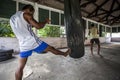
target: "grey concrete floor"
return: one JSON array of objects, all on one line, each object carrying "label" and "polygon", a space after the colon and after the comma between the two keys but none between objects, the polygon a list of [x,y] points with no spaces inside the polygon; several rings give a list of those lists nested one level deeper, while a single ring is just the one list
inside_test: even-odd
[{"label": "grey concrete floor", "polygon": [[[31,71],[33,71],[32,74],[25,78],[23,79],[26,80],[120,80],[120,44],[103,44],[101,47],[101,54],[103,57],[98,56],[96,52],[96,45],[94,48],[94,56],[91,55],[90,52],[89,46],[86,46],[85,49],[85,56],[83,57],[78,59],[74,59],[68,56],[68,57],[57,56],[52,54],[53,53],[42,54],[38,55],[40,54],[33,53],[33,55],[28,59],[27,66],[29,66]],[[11,59],[6,61],[0,62],[0,80],[15,80],[14,78],[14,74],[15,70],[18,65],[18,55],[15,55],[15,58]],[[61,49],[62,51],[66,51],[66,49]],[[25,70],[24,72],[26,73]]]}]

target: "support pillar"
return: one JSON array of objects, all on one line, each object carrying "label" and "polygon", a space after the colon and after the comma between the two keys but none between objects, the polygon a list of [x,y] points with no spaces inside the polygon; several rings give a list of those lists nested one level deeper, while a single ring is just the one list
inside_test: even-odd
[{"label": "support pillar", "polygon": [[[38,16],[38,4],[36,3],[34,3],[34,8],[35,10],[34,17],[36,21],[39,21]],[[37,30],[38,29],[34,28],[34,32],[37,36]]]},{"label": "support pillar", "polygon": [[19,1],[17,0],[16,3],[16,12],[19,11]]},{"label": "support pillar", "polygon": [[66,31],[67,39],[68,47],[72,48],[71,49],[71,53],[70,56],[74,58],[79,58],[83,56],[84,54],[84,27],[82,23],[82,18],[80,8],[80,4],[79,0],[64,0],[64,6],[65,12],[64,10],[65,17],[65,21]]}]

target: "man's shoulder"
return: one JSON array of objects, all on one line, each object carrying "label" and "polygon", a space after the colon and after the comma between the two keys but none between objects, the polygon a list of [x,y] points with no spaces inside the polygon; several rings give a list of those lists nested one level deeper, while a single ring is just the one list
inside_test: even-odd
[{"label": "man's shoulder", "polygon": [[32,15],[28,13],[24,13],[23,15],[24,19],[28,21],[29,20],[33,18],[33,16]]}]

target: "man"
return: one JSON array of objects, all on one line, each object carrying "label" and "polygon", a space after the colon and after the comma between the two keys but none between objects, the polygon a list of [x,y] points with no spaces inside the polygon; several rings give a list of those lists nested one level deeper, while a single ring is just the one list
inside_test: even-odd
[{"label": "man", "polygon": [[98,47],[97,48],[97,54],[100,55],[100,43],[99,39],[98,30],[94,25],[95,24],[91,24],[90,34],[91,40],[90,38],[91,48],[90,46],[91,50],[91,54],[93,55],[93,47],[94,41],[96,43]]},{"label": "man", "polygon": [[66,57],[70,52],[72,50],[68,49],[66,52],[62,52],[49,45],[43,41],[38,38],[34,33],[32,30],[32,26],[38,29],[40,29],[44,27],[46,23],[50,23],[48,22],[51,20],[47,19],[43,22],[40,22],[40,23],[36,21],[33,17],[34,11],[34,9],[32,5],[25,5],[22,10],[23,11],[19,11],[14,14],[10,19],[10,24],[12,28],[12,29],[16,36],[19,41],[20,49],[19,67],[18,68],[16,72],[15,73],[15,79],[18,80],[22,80],[23,72],[23,70],[26,64],[28,57],[31,56],[33,51],[38,52],[36,53],[40,53],[44,51],[48,52],[49,51],[56,55],[62,55]]}]

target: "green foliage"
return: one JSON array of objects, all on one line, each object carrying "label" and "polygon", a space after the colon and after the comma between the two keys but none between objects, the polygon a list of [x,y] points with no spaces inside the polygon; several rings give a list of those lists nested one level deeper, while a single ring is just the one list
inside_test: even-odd
[{"label": "green foliage", "polygon": [[9,23],[0,23],[0,37],[14,37],[14,35],[11,28]]},{"label": "green foliage", "polygon": [[63,30],[61,30],[59,26],[53,26],[47,25],[42,29],[38,30],[38,36],[45,37],[60,37],[61,34]]}]

